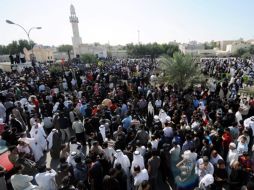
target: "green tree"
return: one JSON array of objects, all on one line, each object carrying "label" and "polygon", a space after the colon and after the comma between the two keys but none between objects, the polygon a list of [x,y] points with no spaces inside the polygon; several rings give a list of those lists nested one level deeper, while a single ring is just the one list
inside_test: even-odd
[{"label": "green tree", "polygon": [[242,57],[247,51],[248,53],[248,49],[242,48],[240,48],[236,50],[233,54],[233,55],[237,57]]},{"label": "green tree", "polygon": [[4,55],[9,54],[7,47],[3,45],[0,45],[0,55]]},{"label": "green tree", "polygon": [[81,61],[87,64],[88,63],[97,63],[97,61],[98,61],[96,56],[92,54],[90,54],[86,53],[88,54],[82,54],[81,57]]},{"label": "green tree", "polygon": [[246,52],[240,57],[246,60],[247,59],[251,58],[251,53],[250,52]]},{"label": "green tree", "polygon": [[175,52],[179,52],[179,48],[178,45],[171,44],[167,45],[167,47],[166,54],[171,57],[173,57],[173,55]]},{"label": "green tree", "polygon": [[152,60],[163,54],[166,54],[172,57],[175,52],[179,51],[178,45],[172,44],[164,44],[150,43],[148,44],[140,44],[136,45],[132,44],[127,44],[126,47],[128,55],[136,57],[139,57],[150,56]]},{"label": "green tree", "polygon": [[17,41],[13,41],[13,42],[7,45],[8,52],[11,54],[15,54],[19,53],[19,46]]},{"label": "green tree", "polygon": [[250,54],[254,55],[254,45],[251,45],[249,48],[249,50]]},{"label": "green tree", "polygon": [[163,74],[160,78],[159,80],[164,83],[168,83],[175,84],[180,88],[184,89],[185,88],[202,82],[203,81],[203,77],[201,73],[200,68],[196,60],[190,55],[185,55],[179,52],[175,52],[173,56],[174,57],[164,56],[160,59],[159,65],[159,69]]},{"label": "green tree", "polygon": [[67,53],[69,51],[73,50],[73,46],[72,45],[64,44],[65,45],[61,45],[57,48],[59,52],[66,52]]},{"label": "green tree", "polygon": [[30,44],[28,40],[22,40],[22,39],[18,41],[18,50],[19,52],[23,52],[24,47],[25,48],[29,50],[34,47],[35,43],[32,41],[30,41]]},{"label": "green tree", "polygon": [[0,48],[0,55],[9,54],[17,54],[21,52],[22,53],[23,53],[23,49],[26,48],[29,50],[30,49],[36,44],[32,41],[30,41],[30,44],[28,40],[22,40],[22,39],[18,41],[13,41],[9,44],[7,46],[1,45]]}]

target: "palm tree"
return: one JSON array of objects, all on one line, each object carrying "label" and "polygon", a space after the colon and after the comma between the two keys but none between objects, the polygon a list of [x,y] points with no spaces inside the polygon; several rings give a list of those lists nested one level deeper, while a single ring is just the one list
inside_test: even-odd
[{"label": "palm tree", "polygon": [[174,53],[173,57],[164,56],[160,58],[159,65],[159,69],[161,72],[160,81],[164,83],[175,84],[180,88],[185,89],[183,88],[189,87],[195,84],[200,84],[203,79],[203,75],[202,75],[200,66],[198,64],[197,60],[190,55],[185,55],[181,53],[177,52],[175,53]]}]

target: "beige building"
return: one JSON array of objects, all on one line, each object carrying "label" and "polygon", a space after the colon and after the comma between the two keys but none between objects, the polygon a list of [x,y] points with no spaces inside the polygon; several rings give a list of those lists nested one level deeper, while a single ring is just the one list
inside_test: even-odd
[{"label": "beige building", "polygon": [[205,50],[204,44],[200,43],[198,43],[195,41],[190,41],[192,42],[181,44],[179,44],[179,49],[183,54],[187,54],[198,55],[199,53],[199,51]]},{"label": "beige building", "polygon": [[98,44],[94,43],[96,44],[81,44],[79,47],[81,55],[82,54],[86,54],[86,53],[95,55],[100,58],[106,58],[107,56],[107,49],[108,49],[107,45],[102,45]]},{"label": "beige building", "polygon": [[226,52],[230,53],[234,53],[235,52],[239,49],[246,49],[250,47],[251,45],[250,43],[244,42],[236,42],[238,41],[235,42],[231,44],[227,45],[226,50]]},{"label": "beige building", "polygon": [[[39,45],[35,45],[33,48],[33,52],[35,57],[38,62],[42,62],[53,61],[54,59],[54,48],[47,46]],[[24,48],[24,52],[26,60],[30,60],[30,56],[32,53],[32,51],[30,50],[26,50],[28,49]]]}]

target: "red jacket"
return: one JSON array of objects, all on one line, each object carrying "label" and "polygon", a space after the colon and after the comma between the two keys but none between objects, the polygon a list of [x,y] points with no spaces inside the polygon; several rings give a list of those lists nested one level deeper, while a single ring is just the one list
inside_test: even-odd
[{"label": "red jacket", "polygon": [[232,142],[232,138],[229,132],[224,132],[224,134],[222,136],[223,142],[222,140],[222,145],[224,148],[228,148],[230,143]]}]

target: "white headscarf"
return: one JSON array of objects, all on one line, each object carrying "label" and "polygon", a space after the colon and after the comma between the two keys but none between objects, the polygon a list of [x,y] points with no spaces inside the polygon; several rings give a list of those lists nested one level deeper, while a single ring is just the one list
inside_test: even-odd
[{"label": "white headscarf", "polygon": [[199,184],[199,186],[200,188],[204,187],[208,187],[210,185],[214,183],[214,179],[213,175],[209,174],[206,174],[201,180]]},{"label": "white headscarf", "polygon": [[130,163],[129,158],[125,155],[123,153],[120,149],[116,150],[116,154],[115,156],[116,158],[114,162],[114,168],[117,163],[121,164],[122,167],[124,171],[128,174],[129,172]]},{"label": "white headscarf", "polygon": [[154,115],[154,108],[151,102],[149,102],[148,105],[148,114],[150,114]]},{"label": "white headscarf", "polygon": [[160,121],[164,124],[166,123],[166,119],[168,115],[166,113],[163,109],[160,109],[159,116]]},{"label": "white headscarf", "polygon": [[105,125],[100,125],[99,129],[103,139],[104,142],[106,137],[106,132]]},{"label": "white headscarf", "polygon": [[55,113],[57,110],[60,103],[58,102],[57,101],[53,107],[53,109],[52,113]]},{"label": "white headscarf", "polygon": [[139,151],[135,151],[133,157],[133,159],[131,167],[131,172],[134,173],[134,167],[138,165],[142,171],[143,168],[144,170],[145,165],[144,167],[144,159],[142,155],[141,155]]},{"label": "white headscarf", "polygon": [[56,131],[57,132],[59,131],[57,129],[53,129],[50,134],[49,134],[47,138],[48,144],[48,149],[51,149],[53,145],[53,135]]},{"label": "white headscarf", "polygon": [[77,152],[71,152],[71,153],[67,158],[67,160],[66,160],[68,164],[74,167],[76,166],[75,157],[77,156]]}]

